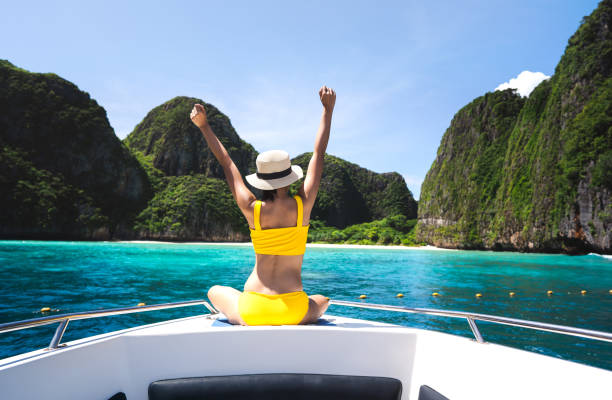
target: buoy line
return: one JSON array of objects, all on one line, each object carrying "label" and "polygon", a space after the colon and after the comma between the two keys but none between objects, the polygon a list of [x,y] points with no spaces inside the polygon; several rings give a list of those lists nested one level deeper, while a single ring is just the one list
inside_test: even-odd
[{"label": "buoy line", "polygon": [[[38,311],[41,313],[57,312],[60,309],[53,309],[50,307],[43,307]],[[362,294],[357,297],[362,300],[368,298],[367,294]],[[441,297],[441,294],[438,292],[432,292],[431,296],[436,297]],[[479,293],[475,293],[475,297],[479,299],[483,297],[483,293],[477,292]],[[398,293],[394,296],[397,298],[403,298],[406,296],[402,293]],[[547,290],[546,293],[548,296],[552,296],[554,294],[554,290]],[[579,293],[582,295],[585,295],[589,292],[583,288]],[[509,297],[515,297],[516,293],[512,291],[508,293]],[[136,305],[139,307],[145,306],[147,304],[144,302],[140,302]],[[612,296],[612,288],[607,292]],[[330,297],[325,298],[329,301]],[[573,292],[568,292],[566,293],[570,294]]]},{"label": "buoy line", "polygon": [[[478,292],[474,294],[476,298],[481,298],[483,297],[483,293]],[[431,296],[435,297],[439,297],[442,295],[438,292],[432,292]],[[405,297],[403,293],[398,293],[394,296],[397,298],[403,298]],[[546,293],[548,296],[552,296],[555,292],[552,290],[547,290]],[[366,299],[369,297],[365,294],[362,294],[357,297],[360,299]],[[508,293],[509,297],[515,297],[516,293],[517,292],[511,291],[509,292]],[[583,288],[579,293],[582,295],[585,295],[589,292]],[[612,295],[612,289],[610,289],[608,293]],[[572,294],[572,292],[567,292],[568,294]],[[144,303],[140,304],[144,305]],[[329,297],[326,298],[329,299]]]}]

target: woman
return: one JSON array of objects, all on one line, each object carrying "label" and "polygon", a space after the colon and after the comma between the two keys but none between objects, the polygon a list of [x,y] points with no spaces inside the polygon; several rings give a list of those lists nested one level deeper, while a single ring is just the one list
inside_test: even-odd
[{"label": "woman", "polygon": [[324,86],[318,91],[323,110],[314,150],[305,179],[294,198],[289,197],[289,185],[303,177],[302,169],[298,166],[291,166],[288,154],[283,151],[275,150],[262,153],[257,157],[257,173],[246,177],[250,184],[264,191],[262,201],[258,200],[244,183],[239,171],[222,144],[212,131],[207,121],[204,106],[196,104],[191,113],[191,120],[201,131],[210,149],[222,166],[230,189],[240,209],[248,222],[256,255],[255,267],[244,285],[244,292],[225,286],[214,286],[208,291],[208,296],[213,305],[227,317],[231,323],[245,325],[267,325],[306,324],[314,322],[325,312],[329,304],[327,298],[321,295],[307,296],[303,289],[301,278],[301,269],[311,211],[314,205],[322,175],[324,156],[329,138],[331,120],[337,94],[331,89]]}]

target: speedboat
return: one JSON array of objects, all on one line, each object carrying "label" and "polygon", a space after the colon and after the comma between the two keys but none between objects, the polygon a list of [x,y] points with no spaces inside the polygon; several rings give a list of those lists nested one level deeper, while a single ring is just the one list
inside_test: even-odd
[{"label": "speedboat", "polygon": [[[612,398],[612,372],[606,370],[487,342],[478,328],[477,320],[612,342],[611,333],[475,313],[331,300],[332,305],[465,319],[472,331],[473,338],[373,321],[325,314],[316,324],[301,326],[233,326],[205,300],[201,300],[65,314],[0,324],[0,333],[51,324],[59,324],[48,348],[28,352],[0,360],[0,399],[98,399],[102,400],[237,399],[411,399],[428,400]],[[174,308],[203,305],[208,310],[203,314],[139,326],[62,343],[61,339],[70,321],[114,315]]]}]

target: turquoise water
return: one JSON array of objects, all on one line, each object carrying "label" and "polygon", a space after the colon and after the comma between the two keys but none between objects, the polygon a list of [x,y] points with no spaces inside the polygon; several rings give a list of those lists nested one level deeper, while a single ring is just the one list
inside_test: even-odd
[{"label": "turquoise water", "polygon": [[[309,294],[321,293],[336,299],[355,300],[361,294],[368,294],[367,302],[478,312],[612,332],[612,260],[596,255],[578,256],[458,251],[370,249],[308,248],[303,267],[304,288]],[[42,306],[57,310],[44,315],[137,305],[140,301],[151,304],[204,298],[208,287],[219,284],[241,288],[255,262],[252,247],[223,245],[10,241],[0,241],[0,323],[39,317]],[[478,323],[486,340],[612,370],[612,344],[510,327]],[[64,341],[166,319],[188,316],[203,312],[203,306],[70,322]],[[383,321],[436,330],[472,337],[465,320],[421,316],[332,306],[328,313]],[[48,346],[56,325],[0,334],[0,358]],[[406,296],[401,299],[394,297],[399,291]],[[431,292],[439,292],[441,296],[433,297]],[[517,294],[511,298],[508,294],[511,290]],[[584,295],[579,294],[582,289],[589,291]],[[546,290],[554,290],[549,297]]]}]

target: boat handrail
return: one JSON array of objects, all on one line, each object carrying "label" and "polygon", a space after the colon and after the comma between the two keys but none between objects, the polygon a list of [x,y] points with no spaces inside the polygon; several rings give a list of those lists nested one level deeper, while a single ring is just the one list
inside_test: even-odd
[{"label": "boat handrail", "polygon": [[210,311],[210,315],[219,313],[205,300],[192,300],[188,301],[147,305],[141,305],[133,307],[127,307],[99,310],[62,314],[19,321],[0,324],[0,333],[26,329],[39,326],[47,325],[59,322],[58,326],[47,350],[57,349],[60,345],[61,340],[69,321],[102,317],[116,315],[142,312],[176,308],[199,305],[203,305]]},{"label": "boat handrail", "polygon": [[[398,312],[419,314],[466,319],[477,343],[486,343],[475,321],[482,321],[543,331],[603,341],[612,342],[612,333],[526,320],[476,313],[458,311],[420,308],[360,302],[338,300],[330,299],[330,305],[342,306]],[[60,322],[47,350],[53,350],[58,348],[69,321],[140,312],[177,308],[198,305],[204,305],[210,312],[211,316],[219,313],[204,299],[179,302],[158,304],[71,313],[44,317],[0,324],[0,333],[13,331]]]},{"label": "boat handrail", "polygon": [[336,300],[330,300],[330,304],[333,305],[389,311],[439,316],[457,318],[465,318],[469,325],[476,341],[480,343],[485,343],[484,339],[477,326],[475,321],[481,321],[494,323],[562,334],[609,342],[612,342],[612,333],[553,324],[498,316],[476,313],[457,311],[422,308],[414,308],[399,306],[360,302]]}]

